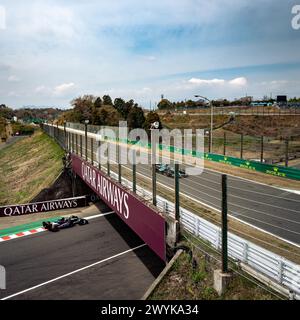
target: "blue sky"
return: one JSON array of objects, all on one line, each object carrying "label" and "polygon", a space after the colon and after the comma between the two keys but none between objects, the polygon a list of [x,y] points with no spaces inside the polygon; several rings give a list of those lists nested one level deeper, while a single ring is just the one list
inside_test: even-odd
[{"label": "blue sky", "polygon": [[291,25],[292,16],[291,9],[298,1],[280,0],[153,0],[149,1],[127,0],[96,1],[54,0],[42,1],[0,0],[0,8],[5,8],[5,28],[0,28],[0,102],[16,107],[28,105],[68,107],[71,99],[79,95],[88,94],[102,95],[109,94],[113,97],[133,98],[144,107],[159,101],[161,94],[173,101],[193,98],[194,94],[199,94],[214,98],[235,98],[247,94],[259,98],[265,95],[287,94],[291,96],[300,96],[300,30],[294,30]]}]

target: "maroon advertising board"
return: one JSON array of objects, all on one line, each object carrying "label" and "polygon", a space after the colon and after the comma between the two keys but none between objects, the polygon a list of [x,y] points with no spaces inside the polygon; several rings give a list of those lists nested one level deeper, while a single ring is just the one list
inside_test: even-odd
[{"label": "maroon advertising board", "polygon": [[88,205],[86,196],[81,196],[83,197],[67,198],[69,199],[52,200],[40,202],[24,204],[13,205],[5,206],[0,207],[0,217],[6,217],[26,215],[36,213],[50,212],[50,211],[70,209],[73,208],[83,207]]},{"label": "maroon advertising board", "polygon": [[139,198],[128,191],[121,185],[113,180],[95,167],[72,153],[72,167],[74,171],[109,207],[113,209],[124,222],[163,260],[166,261],[165,228],[165,222],[164,218],[144,203]]}]

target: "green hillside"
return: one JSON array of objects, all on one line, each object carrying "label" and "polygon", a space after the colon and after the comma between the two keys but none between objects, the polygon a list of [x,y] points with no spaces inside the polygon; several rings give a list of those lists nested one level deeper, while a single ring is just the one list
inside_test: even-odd
[{"label": "green hillside", "polygon": [[62,170],[62,161],[63,151],[50,137],[38,130],[34,135],[25,138],[1,150],[0,151],[0,174],[1,178],[0,185],[0,205],[20,203],[25,203],[29,201],[43,189],[51,185]]}]

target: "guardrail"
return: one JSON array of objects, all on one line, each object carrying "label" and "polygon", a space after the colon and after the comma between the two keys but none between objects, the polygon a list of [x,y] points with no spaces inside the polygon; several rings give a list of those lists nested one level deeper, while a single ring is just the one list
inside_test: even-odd
[{"label": "guardrail", "polygon": [[[300,266],[276,254],[257,245],[230,232],[228,234],[228,251],[229,257],[238,263],[242,263],[261,274],[267,277],[277,284],[286,288],[285,293],[286,295],[289,291],[293,292],[296,299],[300,299]],[[220,250],[222,243],[221,228],[218,226],[198,216],[184,208],[180,208],[180,221],[185,230],[209,243],[215,249]],[[166,214],[174,217],[175,205],[161,196],[157,196],[157,208]],[[137,185],[137,194],[147,200],[151,200],[153,196],[151,192]],[[126,187],[132,190],[133,186],[132,182],[122,177],[122,184]],[[117,180],[118,174],[110,170],[111,177]],[[48,130],[49,134],[53,136],[53,131]],[[102,170],[106,172],[107,168],[103,167]]]},{"label": "guardrail", "polygon": [[[275,282],[287,288],[291,291],[295,293],[295,298],[300,300],[300,266],[276,254],[257,245],[230,232],[228,234],[228,256],[237,263],[241,262],[249,266],[253,269],[271,279]],[[206,220],[198,216],[184,208],[180,208],[180,221],[185,230],[209,243],[213,247],[218,250],[221,250],[222,240],[221,228]],[[157,196],[157,207],[166,214],[174,217],[175,205],[161,196]],[[152,200],[152,193],[137,185],[137,193],[144,198]],[[122,177],[122,184],[132,190],[132,182]],[[111,171],[110,173],[113,178],[118,179],[118,175]]]}]

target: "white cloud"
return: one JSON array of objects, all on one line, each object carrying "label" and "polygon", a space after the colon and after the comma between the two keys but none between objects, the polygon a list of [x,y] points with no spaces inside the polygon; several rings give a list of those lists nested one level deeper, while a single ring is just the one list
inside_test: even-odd
[{"label": "white cloud", "polygon": [[70,83],[65,83],[58,85],[53,88],[45,86],[46,85],[41,85],[35,88],[35,93],[45,96],[52,96],[56,97],[61,96],[65,96],[72,93],[75,87],[76,87],[74,83],[72,82]]},{"label": "white cloud", "polygon": [[18,93],[14,91],[10,91],[8,94],[8,97],[18,97],[21,95],[19,94]]},{"label": "white cloud", "polygon": [[19,82],[20,81],[20,77],[19,79],[18,77],[14,75],[10,75],[8,78],[8,81],[11,82]]},{"label": "white cloud", "polygon": [[[263,8],[273,8],[273,0],[264,0],[270,4],[264,7],[261,1],[236,0],[218,0],[213,1],[201,0],[157,0],[71,1],[67,0],[23,1],[0,0],[5,6],[7,13],[7,30],[0,33],[1,48],[6,48],[0,52],[0,62],[9,67],[3,70],[0,64],[0,96],[5,97],[9,91],[22,90],[19,99],[6,99],[13,106],[20,106],[24,104],[41,104],[48,103],[66,106],[76,94],[93,93],[102,95],[112,89],[116,91],[114,95],[126,98],[136,98],[139,103],[159,100],[162,93],[173,99],[188,99],[198,92],[212,98],[223,96],[230,98],[246,93],[263,95],[267,92],[289,92],[296,95],[299,91],[299,86],[280,83],[271,83],[261,86],[258,82],[284,78],[297,78],[299,72],[286,70],[264,73],[264,64],[289,63],[299,62],[299,41],[293,38],[278,36],[276,32],[279,28],[283,29],[284,17],[278,18],[284,10],[278,11],[279,5],[273,13],[277,18],[270,23],[267,18],[270,11]],[[238,68],[256,66],[262,65],[260,71],[248,74],[245,70],[239,72]],[[16,75],[23,81],[20,83],[7,81],[10,75]],[[223,70],[235,68],[236,79]],[[259,28],[259,34],[265,37],[252,37],[254,27]],[[65,82],[71,82],[80,85],[79,90],[73,86]],[[240,29],[230,27],[233,19]],[[257,23],[264,17],[265,25]],[[249,82],[240,75],[252,78]],[[205,76],[200,76],[201,72],[205,72]],[[150,87],[152,91],[142,89]]]},{"label": "white cloud", "polygon": [[157,57],[153,56],[149,55],[151,56],[147,56],[143,57],[146,59],[144,60],[153,61],[157,59],[155,58]]},{"label": "white cloud", "polygon": [[48,94],[50,91],[50,89],[43,85],[41,85],[35,88],[35,93],[40,94]]},{"label": "white cloud", "polygon": [[2,6],[0,6],[0,30],[2,30],[6,29],[6,11],[4,7]]},{"label": "white cloud", "polygon": [[189,83],[197,85],[221,85],[225,83],[225,80],[221,79],[214,79],[208,80],[196,78],[190,78],[192,79],[188,80]]},{"label": "white cloud", "polygon": [[49,41],[49,38],[53,37],[57,40],[72,38],[76,33],[75,28],[76,24],[76,20],[72,11],[70,8],[64,7],[59,5],[55,5],[41,4],[36,3],[31,6],[26,5],[26,10],[21,10],[17,11],[15,27],[18,34],[23,36],[27,36],[37,38],[41,40]]},{"label": "white cloud", "polygon": [[272,85],[284,85],[289,83],[289,81],[285,80],[274,80],[269,83]]},{"label": "white cloud", "polygon": [[240,77],[233,79],[229,81],[229,84],[235,86],[240,86],[242,87],[247,85],[247,79],[244,77]]},{"label": "white cloud", "polygon": [[192,78],[187,82],[190,84],[198,86],[208,85],[211,86],[218,86],[227,84],[231,86],[238,87],[242,87],[247,85],[247,79],[244,77],[240,77],[227,81],[229,80],[219,79],[206,79]]},{"label": "white cloud", "polygon": [[55,95],[64,95],[68,93],[72,92],[73,88],[74,90],[75,85],[72,81],[71,83],[66,83],[59,85],[54,88],[53,93]]}]

